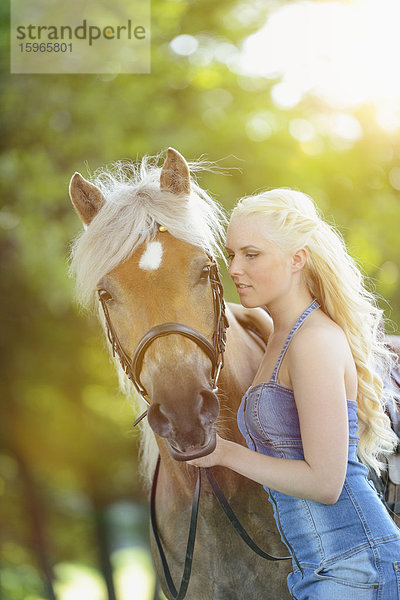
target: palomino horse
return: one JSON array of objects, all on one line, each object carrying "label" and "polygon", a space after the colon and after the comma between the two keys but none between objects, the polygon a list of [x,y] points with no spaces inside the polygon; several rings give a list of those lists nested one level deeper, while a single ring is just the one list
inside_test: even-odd
[{"label": "palomino horse", "polygon": [[[218,381],[219,391],[215,390],[216,366],[211,349],[215,319],[215,294],[210,283],[210,273],[217,256],[223,221],[222,212],[211,199],[190,177],[188,165],[183,157],[171,148],[161,169],[143,160],[140,166],[130,165],[130,175],[122,167],[116,177],[106,172],[99,176],[94,186],[77,173],[72,177],[70,188],[71,199],[86,228],[76,241],[73,250],[72,269],[76,275],[81,301],[88,305],[99,293],[102,318],[114,348],[123,357],[122,364],[128,372],[137,345],[146,333],[161,324],[180,325],[198,333],[197,340],[173,331],[150,340],[134,369],[139,378],[142,393],[149,402],[148,421],[154,435],[161,460],[156,497],[157,526],[174,582],[177,586],[182,573],[195,480],[196,469],[186,464],[186,460],[209,453],[214,449],[216,429],[231,440],[244,444],[236,424],[236,415],[241,397],[252,382],[265,348],[257,336],[241,325],[228,306],[226,311],[229,322],[226,341],[225,362]],[[206,480],[202,491],[192,573],[187,594],[187,600],[277,600],[288,598],[286,578],[291,562],[269,562],[253,553],[229,525]],[[276,528],[272,508],[261,486],[227,469],[216,468],[214,472],[240,521],[261,548],[277,556],[287,555]],[[153,557],[165,594],[171,597],[165,586],[159,556],[153,544]],[[147,447],[142,452],[150,477],[155,463],[150,466],[149,455],[157,455]],[[149,439],[145,424],[144,439]]]}]

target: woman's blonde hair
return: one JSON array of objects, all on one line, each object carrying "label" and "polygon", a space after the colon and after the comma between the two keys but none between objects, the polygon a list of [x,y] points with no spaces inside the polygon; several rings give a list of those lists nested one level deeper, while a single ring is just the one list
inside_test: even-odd
[{"label": "woman's blonde hair", "polygon": [[378,308],[374,295],[366,288],[363,276],[355,262],[348,253],[342,235],[321,218],[312,199],[304,193],[288,189],[275,189],[241,199],[232,212],[232,217],[257,213],[266,217],[266,236],[283,250],[289,253],[294,253],[301,248],[307,248],[308,254],[304,274],[311,294],[319,303],[323,311],[342,328],[347,338],[356,366],[358,378],[358,393],[357,397],[360,441],[358,451],[361,462],[379,472],[383,465],[378,455],[393,452],[398,440],[390,425],[390,421],[384,410],[386,399],[383,394],[383,378],[387,376],[393,362],[393,355],[384,344],[383,312]]}]

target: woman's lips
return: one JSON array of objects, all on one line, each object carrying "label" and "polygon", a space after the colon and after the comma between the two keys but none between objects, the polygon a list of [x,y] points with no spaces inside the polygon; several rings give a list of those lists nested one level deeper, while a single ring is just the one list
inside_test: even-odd
[{"label": "woman's lips", "polygon": [[236,284],[236,288],[237,288],[239,294],[244,292],[250,289],[252,287],[244,284]]}]

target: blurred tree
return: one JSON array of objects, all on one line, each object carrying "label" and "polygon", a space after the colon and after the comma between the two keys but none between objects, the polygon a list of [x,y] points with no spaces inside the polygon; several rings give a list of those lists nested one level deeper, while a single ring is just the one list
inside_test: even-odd
[{"label": "blurred tree", "polygon": [[[309,96],[292,109],[278,109],[270,97],[274,80],[238,75],[229,67],[244,38],[262,25],[271,9],[284,2],[253,2],[250,6],[236,0],[152,0],[152,73],[148,75],[10,75],[7,49],[9,41],[7,6],[2,3],[0,32],[2,85],[1,91],[2,123],[0,174],[3,203],[0,212],[1,295],[0,299],[1,337],[0,474],[1,478],[3,562],[10,574],[20,565],[38,566],[44,579],[34,579],[28,568],[24,571],[30,591],[52,598],[52,564],[68,559],[94,565],[102,562],[104,573],[110,568],[101,551],[108,546],[101,512],[113,503],[126,498],[144,503],[145,495],[137,478],[137,439],[129,434],[130,408],[115,390],[117,384],[97,323],[80,314],[73,300],[73,283],[67,277],[68,245],[81,226],[66,196],[69,179],[76,169],[84,175],[113,160],[158,153],[172,144],[190,160],[204,155],[231,169],[226,176],[204,172],[200,182],[229,210],[240,196],[266,187],[289,186],[311,194],[326,214],[337,223],[356,258],[389,304],[381,303],[393,321],[400,322],[399,258],[400,242],[397,229],[400,213],[399,190],[392,185],[394,170],[399,168],[400,139],[375,127],[367,105],[350,113],[363,133],[356,140],[344,140],[335,133],[334,122],[338,112]],[[181,54],[171,42],[185,33],[198,42],[194,53]],[[225,274],[226,296],[235,300],[234,290]],[[316,134],[306,142],[301,132],[311,127]],[[25,599],[25,590],[13,596],[10,590],[10,600]],[[111,598],[112,582],[107,574]]]}]

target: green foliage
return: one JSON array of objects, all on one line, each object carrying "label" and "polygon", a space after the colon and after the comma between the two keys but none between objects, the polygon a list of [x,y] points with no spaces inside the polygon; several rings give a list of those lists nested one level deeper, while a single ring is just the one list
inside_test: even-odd
[{"label": "green foliage", "polygon": [[[117,384],[98,325],[80,313],[74,302],[73,282],[67,277],[68,246],[81,227],[68,199],[68,181],[75,170],[86,173],[114,160],[158,153],[171,145],[191,160],[203,155],[231,170],[225,175],[210,173],[201,175],[200,184],[229,210],[240,196],[267,187],[288,186],[310,193],[330,219],[335,221],[366,274],[372,277],[388,317],[400,323],[399,246],[398,226],[400,214],[399,191],[391,186],[390,175],[400,159],[400,139],[374,127],[369,106],[353,111],[364,135],[355,143],[344,143],[327,128],[334,111],[310,97],[291,110],[280,110],[273,104],[270,92],[275,81],[239,76],[230,70],[217,49],[237,49],[244,37],[257,29],[266,20],[268,3],[253,3],[253,13],[244,20],[240,17],[243,6],[234,0],[152,0],[152,71],[150,75],[9,75],[7,60],[8,32],[3,24],[0,39],[3,48],[1,100],[3,127],[0,175],[3,204],[0,211],[1,295],[0,300],[2,373],[0,484],[4,522],[2,533],[6,585],[20,568],[20,595],[10,591],[6,598],[21,600],[27,593],[43,595],[43,583],[35,570],[38,566],[34,521],[39,518],[44,529],[43,551],[53,563],[74,559],[94,566],[98,561],[92,506],[106,507],[123,499],[145,501],[137,476],[137,440],[129,432],[132,416],[127,402],[117,393]],[[173,53],[168,43],[182,33],[194,35],[201,41],[197,52],[187,58]],[[299,142],[290,132],[296,118],[312,124],[317,133],[313,142]],[[26,494],[36,494],[41,513],[34,516]],[[226,274],[224,278],[228,300],[237,299]]]}]

